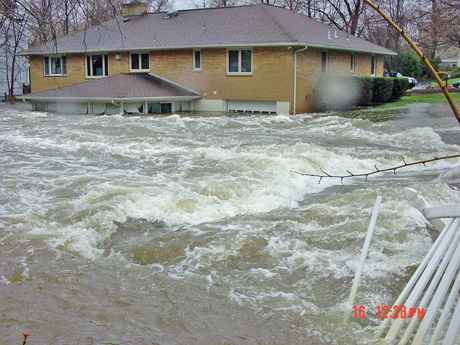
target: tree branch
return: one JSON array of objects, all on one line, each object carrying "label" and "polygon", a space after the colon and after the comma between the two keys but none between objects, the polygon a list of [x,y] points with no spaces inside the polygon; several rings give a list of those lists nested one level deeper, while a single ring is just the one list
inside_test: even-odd
[{"label": "tree branch", "polygon": [[302,173],[292,170],[289,171],[303,176],[317,177],[319,180],[318,185],[322,180],[324,178],[340,178],[342,183],[344,178],[357,177],[365,177],[366,182],[369,176],[375,174],[389,171],[393,171],[396,176],[396,170],[399,169],[410,166],[422,164],[426,167],[426,163],[441,160],[453,158],[459,158],[460,154],[456,155],[439,157],[435,157],[431,159],[409,163],[405,161],[404,157],[401,157],[403,164],[398,166],[384,169],[380,169],[374,164],[375,171],[370,172],[366,173],[354,174],[348,170],[347,171],[348,175],[332,175],[328,173],[321,168],[322,174],[314,174]]}]

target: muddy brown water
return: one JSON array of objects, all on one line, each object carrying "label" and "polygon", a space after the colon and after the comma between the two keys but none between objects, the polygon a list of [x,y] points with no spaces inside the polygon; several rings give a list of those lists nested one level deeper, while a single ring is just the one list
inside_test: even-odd
[{"label": "muddy brown water", "polygon": [[[460,152],[460,128],[446,106],[421,104],[405,107],[396,119],[377,123],[331,115],[270,116],[266,115],[227,116],[173,115],[165,117],[84,116],[32,112],[20,106],[0,106],[0,331],[2,344],[21,344],[21,332],[31,333],[27,344],[373,344],[372,332],[379,323],[376,307],[391,304],[433,241],[421,215],[403,197],[404,186],[416,189],[433,205],[460,202],[458,191],[436,178],[440,173],[459,164],[459,160],[440,161],[425,167],[416,165],[397,174],[377,175],[367,183],[358,179],[345,181],[310,178],[289,171],[316,173],[321,168],[331,174],[356,173],[398,165],[403,155],[407,162]],[[345,307],[376,194],[384,199],[355,304],[367,307],[365,318],[343,322]]]}]

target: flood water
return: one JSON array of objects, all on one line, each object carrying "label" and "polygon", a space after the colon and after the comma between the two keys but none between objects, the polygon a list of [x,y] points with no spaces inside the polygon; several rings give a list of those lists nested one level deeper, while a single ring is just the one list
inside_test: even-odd
[{"label": "flood water", "polygon": [[[0,106],[0,344],[21,344],[21,332],[31,333],[27,344],[375,344],[371,334],[379,323],[376,307],[391,304],[433,242],[420,213],[403,198],[404,187],[417,189],[433,205],[460,203],[459,191],[436,178],[442,172],[459,164],[458,158],[404,169],[396,174],[375,175],[366,182],[361,179],[322,179],[303,176],[290,172],[319,173],[321,168],[330,174],[359,173],[399,165],[403,156],[407,162],[460,153],[460,128],[447,106],[422,104],[399,109],[390,120],[378,123],[332,115],[163,116],[91,116],[42,113],[4,105]],[[356,302],[368,308],[364,319],[342,320],[375,199],[378,194],[384,198]]]}]

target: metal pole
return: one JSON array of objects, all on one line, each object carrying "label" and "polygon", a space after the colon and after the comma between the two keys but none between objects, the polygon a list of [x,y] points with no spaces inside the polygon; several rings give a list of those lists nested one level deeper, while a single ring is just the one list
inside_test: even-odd
[{"label": "metal pole", "polygon": [[[367,256],[371,241],[379,210],[382,200],[382,196],[377,196],[373,212],[371,218],[361,255],[357,271],[355,276],[347,305],[347,309],[349,313],[352,308],[360,281],[361,276],[365,260]],[[346,319],[348,319],[349,314],[346,315]]]},{"label": "metal pole", "polygon": [[448,91],[447,87],[443,82],[429,61],[424,54],[415,44],[402,29],[389,18],[380,8],[380,7],[368,0],[364,0],[365,4],[366,3],[379,13],[395,30],[403,36],[403,37],[420,57],[430,71],[433,76],[441,88],[447,100],[450,105],[459,124],[460,124],[460,114],[458,109],[449,92]]}]

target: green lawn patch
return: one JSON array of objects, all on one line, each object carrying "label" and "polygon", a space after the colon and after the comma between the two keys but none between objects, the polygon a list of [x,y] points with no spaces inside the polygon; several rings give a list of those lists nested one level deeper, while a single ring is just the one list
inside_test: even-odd
[{"label": "green lawn patch", "polygon": [[[460,81],[460,78],[456,78],[452,79],[449,79],[448,84],[449,85],[453,85],[451,84],[457,81]],[[438,83],[437,82],[433,82],[429,85],[432,86],[438,86]],[[445,83],[445,81],[443,78],[443,82]]]},{"label": "green lawn patch", "polygon": [[[418,94],[414,93],[409,96],[403,96],[399,101],[390,103],[383,104],[377,107],[378,109],[384,108],[388,108],[406,105],[409,104],[421,102],[430,103],[438,103],[447,102],[446,98],[442,92],[438,93],[424,94]],[[460,93],[451,93],[452,98],[456,102],[460,102]]]}]

